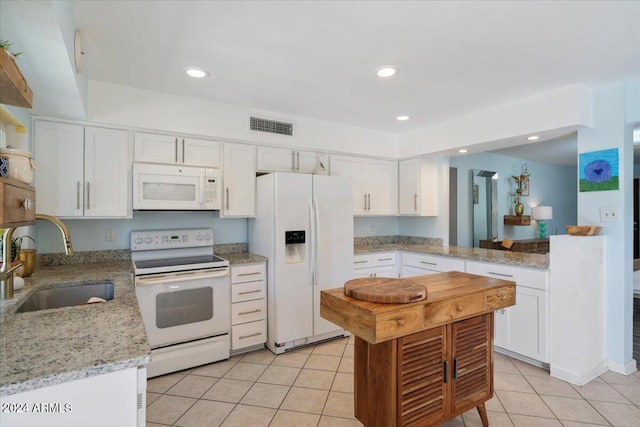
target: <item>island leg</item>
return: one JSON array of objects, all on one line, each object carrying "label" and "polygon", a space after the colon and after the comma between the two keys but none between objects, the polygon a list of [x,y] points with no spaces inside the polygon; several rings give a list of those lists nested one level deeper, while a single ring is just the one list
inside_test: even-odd
[{"label": "island leg", "polygon": [[483,427],[488,427],[489,423],[485,405],[483,402],[482,404],[478,405],[477,408]]}]

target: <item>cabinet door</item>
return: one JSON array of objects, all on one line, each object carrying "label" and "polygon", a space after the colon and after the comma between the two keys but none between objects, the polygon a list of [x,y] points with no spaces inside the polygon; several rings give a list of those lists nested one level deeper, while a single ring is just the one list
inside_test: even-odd
[{"label": "cabinet door", "polygon": [[347,176],[352,179],[353,197],[354,215],[365,215],[366,211],[367,201],[363,186],[364,166],[365,159],[361,158],[344,156],[331,156],[331,162],[330,175],[343,176]]},{"label": "cabinet door", "polygon": [[181,140],[182,146],[180,151],[182,152],[182,163],[186,165],[201,166],[209,168],[220,168],[220,143],[217,141],[196,139],[194,138],[182,138]]},{"label": "cabinet door", "polygon": [[466,407],[491,396],[493,392],[492,380],[493,374],[492,351],[492,313],[451,324],[451,346],[452,368],[451,399],[451,412],[456,412]]},{"label": "cabinet door", "polygon": [[399,215],[418,215],[419,213],[420,194],[419,183],[419,159],[399,161]]},{"label": "cabinet door", "polygon": [[367,193],[367,203],[368,205],[367,214],[372,215],[397,215],[398,211],[398,167],[396,161],[379,160],[369,159],[365,165],[364,182],[365,193]]},{"label": "cabinet door", "polygon": [[[320,164],[320,159],[321,155],[319,153],[311,151],[296,151],[296,171],[300,173],[312,173],[316,172],[319,168]],[[323,170],[328,170],[328,166],[325,161],[325,169]]]},{"label": "cabinet door", "polygon": [[257,149],[257,170],[265,172],[295,172],[297,164],[296,161],[296,151],[289,149],[258,146]]},{"label": "cabinet door", "polygon": [[226,217],[250,217],[255,216],[256,165],[256,150],[255,146],[242,144],[230,143],[224,143],[223,172],[223,184],[224,188],[223,199],[223,208],[221,211],[221,216]]},{"label": "cabinet door", "polygon": [[129,132],[121,130],[85,127],[85,182],[85,192],[84,217],[131,217],[131,193],[132,185],[131,174],[132,162],[130,136]]},{"label": "cabinet door", "polygon": [[447,389],[446,369],[447,363],[447,351],[446,326],[430,329],[398,339],[398,356],[397,411],[398,425],[417,425],[428,426],[437,425],[444,417],[447,407],[446,401]]},{"label": "cabinet door", "polygon": [[83,150],[84,131],[83,126],[78,125],[41,121],[37,120],[35,126],[34,146],[35,144],[34,158],[38,163],[38,167],[35,171],[36,203],[37,212],[62,217],[78,217],[83,215],[83,206],[84,202],[83,193]]},{"label": "cabinet door", "polygon": [[135,153],[135,161],[163,163],[168,163],[173,164],[179,162],[179,151],[178,138],[174,136],[160,135],[136,132],[134,137]]},{"label": "cabinet door", "polygon": [[536,289],[520,286],[516,286],[516,305],[506,308],[506,343],[500,346],[506,349],[543,362],[548,363],[547,346],[547,304],[546,300],[547,292]]}]

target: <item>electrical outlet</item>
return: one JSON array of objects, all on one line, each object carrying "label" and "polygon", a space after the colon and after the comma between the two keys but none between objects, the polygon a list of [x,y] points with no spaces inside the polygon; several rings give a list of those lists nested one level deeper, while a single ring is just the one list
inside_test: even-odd
[{"label": "electrical outlet", "polygon": [[374,236],[377,235],[377,225],[375,224],[370,224],[370,234]]},{"label": "electrical outlet", "polygon": [[105,240],[108,241],[115,241],[115,230],[114,228],[110,228],[106,230],[106,235]]},{"label": "electrical outlet", "polygon": [[600,222],[620,222],[620,207],[604,207],[600,209]]}]

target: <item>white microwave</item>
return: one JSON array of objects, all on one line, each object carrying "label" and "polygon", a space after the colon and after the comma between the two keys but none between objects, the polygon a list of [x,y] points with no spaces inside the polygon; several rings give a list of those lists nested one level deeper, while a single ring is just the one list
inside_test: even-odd
[{"label": "white microwave", "polygon": [[133,163],[133,210],[219,210],[221,206],[221,198],[220,185],[221,179],[219,169],[189,166],[143,163]]}]

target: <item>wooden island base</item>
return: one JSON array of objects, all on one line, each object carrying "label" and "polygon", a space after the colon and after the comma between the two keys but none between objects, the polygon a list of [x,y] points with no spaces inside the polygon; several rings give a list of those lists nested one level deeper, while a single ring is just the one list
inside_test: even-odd
[{"label": "wooden island base", "polygon": [[354,362],[355,415],[366,427],[413,426],[437,426],[471,409],[476,408],[485,427],[490,426],[484,403],[493,397],[493,310],[515,304],[515,283],[458,272],[450,272],[433,275],[410,278],[427,286],[428,298],[420,302],[404,304],[382,304],[356,300],[345,295],[340,288],[323,291],[321,295],[321,315],[355,334]]}]

